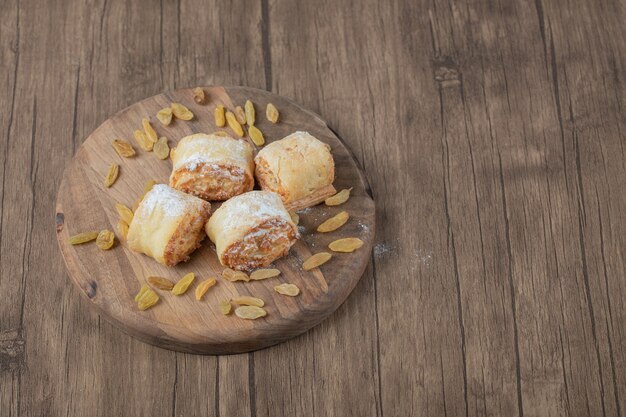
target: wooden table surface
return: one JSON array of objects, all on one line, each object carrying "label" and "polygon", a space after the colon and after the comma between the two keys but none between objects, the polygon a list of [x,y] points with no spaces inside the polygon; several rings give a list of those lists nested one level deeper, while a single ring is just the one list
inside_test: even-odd
[{"label": "wooden table surface", "polygon": [[[0,416],[197,416],[489,416],[626,415],[626,154],[626,6],[624,2],[591,0],[296,1],[134,1],[112,0],[64,1],[6,0],[0,10]],[[200,84],[247,85],[279,93],[319,113],[347,143],[368,175],[377,204],[377,240],[370,265],[355,291],[335,314],[310,332],[276,347],[238,356],[195,356],[155,348],[126,336],[90,310],[68,278],[55,240],[54,201],[62,174],[82,140],[111,114],[140,99],[175,88]]]}]

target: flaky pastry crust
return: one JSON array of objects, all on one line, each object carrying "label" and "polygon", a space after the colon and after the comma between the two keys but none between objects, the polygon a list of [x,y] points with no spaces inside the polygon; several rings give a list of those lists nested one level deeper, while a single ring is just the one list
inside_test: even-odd
[{"label": "flaky pastry crust", "polygon": [[267,191],[271,191],[279,195],[284,203],[286,204],[302,199],[331,184],[334,180],[334,161],[329,146],[306,132],[296,132],[284,138],[268,145],[260,151],[255,158],[255,175],[262,189]]},{"label": "flaky pastry crust", "polygon": [[205,228],[208,236],[216,246],[216,252],[221,263],[233,269],[244,270],[267,266],[277,259],[287,254],[290,248],[299,236],[297,228],[291,219],[280,199],[275,193],[263,191],[252,191],[233,198],[224,203],[213,215],[207,223]]},{"label": "flaky pastry crust", "polygon": [[131,250],[145,254],[153,258],[158,262],[167,266],[173,266],[182,261],[188,260],[191,253],[200,246],[200,243],[205,236],[203,227],[210,215],[210,204],[205,201],[191,195],[185,194],[163,184],[157,184],[146,194],[136,210],[127,235],[127,244]]},{"label": "flaky pastry crust", "polygon": [[253,189],[254,185],[253,171],[254,173],[253,151],[251,146],[243,140],[209,134],[195,134],[181,139],[172,155],[173,169],[170,178],[170,186],[186,193],[195,195],[206,200],[217,201],[225,200]]}]

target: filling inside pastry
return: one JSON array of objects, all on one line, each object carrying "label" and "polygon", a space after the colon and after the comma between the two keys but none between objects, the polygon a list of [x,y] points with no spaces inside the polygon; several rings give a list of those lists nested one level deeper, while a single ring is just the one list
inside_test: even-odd
[{"label": "filling inside pastry", "polygon": [[224,165],[211,163],[197,162],[190,162],[176,171],[173,176],[172,186],[181,191],[195,195],[206,200],[226,200],[232,197],[253,189],[253,179],[250,175],[246,175],[245,171],[240,167],[233,165]]},{"label": "filling inside pastry", "polygon": [[208,216],[190,216],[181,222],[165,247],[163,256],[166,266],[173,266],[180,262],[185,262],[189,260],[189,254],[199,247],[201,242],[206,235],[202,229],[205,221]]},{"label": "filling inside pastry", "polygon": [[272,218],[261,223],[250,231],[244,238],[230,245],[223,253],[221,258],[223,264],[235,269],[246,270],[267,266],[276,259],[286,255],[296,239],[296,232],[293,226],[284,220],[276,218]]},{"label": "filling inside pastry", "polygon": [[168,266],[173,266],[182,261],[188,260],[190,253],[196,249],[205,235],[203,227],[210,215],[210,203],[188,194],[183,193],[163,184],[155,184],[151,190],[144,196],[136,211],[130,224],[126,240],[130,249],[136,252],[143,253]]},{"label": "filling inside pastry", "polygon": [[279,173],[275,173],[270,167],[267,161],[261,157],[257,157],[256,162],[256,169],[257,179],[262,189],[274,192],[280,195],[281,199],[284,201],[288,201],[288,193],[286,189],[280,185],[280,180],[278,177]]}]

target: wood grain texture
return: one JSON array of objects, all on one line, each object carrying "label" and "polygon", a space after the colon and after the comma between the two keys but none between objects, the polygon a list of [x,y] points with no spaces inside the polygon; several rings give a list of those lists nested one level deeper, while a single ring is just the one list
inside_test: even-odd
[{"label": "wood grain texture", "polygon": [[[273,345],[304,332],[331,314],[348,296],[360,278],[369,261],[374,241],[375,209],[367,181],[343,144],[318,116],[279,96],[255,89],[243,87],[203,87],[207,97],[205,104],[194,103],[192,89],[180,89],[148,98],[130,106],[105,121],[83,143],[66,172],[58,192],[55,218],[58,242],[71,278],[88,300],[109,320],[131,335],[161,347],[189,352],[215,354],[240,353]],[[230,111],[247,100],[252,100],[260,113],[255,125],[264,132],[268,144],[299,130],[306,131],[331,147],[335,166],[335,184],[343,188],[353,187],[350,199],[337,208],[316,203],[320,198],[292,202],[301,211],[299,226],[301,237],[286,256],[271,264],[282,272],[277,278],[258,281],[231,283],[220,277],[223,267],[215,254],[215,247],[208,242],[192,253],[190,261],[166,268],[147,256],[131,251],[117,232],[118,214],[114,206],[118,203],[131,207],[144,192],[144,186],[149,180],[167,184],[172,170],[171,160],[160,161],[154,153],[144,151],[134,142],[135,156],[123,159],[112,147],[113,140],[127,139],[148,118],[159,137],[166,137],[173,148],[182,138],[193,134],[229,130],[215,126],[213,111],[220,104]],[[190,271],[196,274],[196,280],[185,296],[176,297],[167,291],[159,291],[160,303],[144,313],[138,310],[133,297],[151,276],[163,277],[175,283]],[[239,296],[254,296],[264,300],[267,317],[253,321],[241,320],[233,315],[225,316],[220,312],[219,303]],[[364,243],[363,247],[350,254],[334,253],[331,261],[310,271],[303,271],[301,264],[314,253],[328,250],[329,242],[346,237],[359,237]],[[70,245],[69,237],[87,231],[116,230],[118,243],[110,251],[100,251],[95,244]],[[191,121],[173,120],[169,126],[163,126],[155,116],[160,109],[168,107],[172,103],[182,103],[194,113]],[[336,232],[316,233],[317,225],[341,211],[350,213],[350,220]],[[195,286],[209,278],[216,278],[219,283],[199,302],[193,296]],[[296,284],[302,291],[295,299],[275,293],[273,287],[282,283]],[[280,108],[281,122],[274,124],[260,116],[269,102]],[[102,183],[111,163],[119,164],[119,177],[109,189]],[[333,186],[329,186],[325,196],[334,194]],[[220,203],[214,202],[212,210]]]},{"label": "wood grain texture", "polygon": [[[0,302],[0,339],[23,344],[23,355],[0,356],[0,415],[154,415],[277,416],[310,415],[622,416],[626,414],[626,294],[624,255],[626,251],[626,75],[626,7],[619,1],[571,0],[318,1],[263,0],[259,2],[144,1],[90,0],[86,2],[9,0],[0,8],[0,225],[0,291],[8,302]],[[82,139],[115,112],[143,98],[180,87],[199,85],[246,85],[279,93],[318,113],[344,139],[368,175],[377,204],[377,242],[371,264],[354,292],[336,313],[306,334],[271,348],[243,355],[212,357],[177,353],[153,347],[128,337],[90,311],[66,276],[51,224],[55,196],[65,169]]]}]

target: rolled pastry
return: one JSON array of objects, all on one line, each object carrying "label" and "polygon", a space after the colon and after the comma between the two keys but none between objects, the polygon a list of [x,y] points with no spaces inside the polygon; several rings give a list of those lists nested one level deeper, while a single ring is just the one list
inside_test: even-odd
[{"label": "rolled pastry", "polygon": [[287,204],[306,197],[332,184],[334,177],[334,161],[328,145],[320,141],[308,133],[298,131],[282,139],[269,144],[258,153],[255,159],[256,166],[255,173],[262,190],[272,191],[280,195],[283,202]]},{"label": "rolled pastry", "polygon": [[195,195],[206,200],[225,200],[253,189],[254,183],[253,171],[254,173],[253,149],[246,141],[238,139],[210,134],[195,134],[181,139],[172,154],[173,169],[170,178],[170,186],[186,193]]},{"label": "rolled pastry", "polygon": [[169,266],[173,266],[180,262],[189,260],[189,254],[195,250],[205,236],[203,227],[210,215],[210,204],[202,199],[183,193],[163,184],[157,184],[146,194],[136,210],[128,231],[127,242],[130,249],[148,255],[160,263]]},{"label": "rolled pastry", "polygon": [[287,254],[290,248],[299,236],[297,228],[286,210],[277,194],[264,191],[252,191],[233,198],[225,202],[211,217],[206,225],[206,232],[211,241],[215,243],[218,257],[222,264],[231,268],[241,270],[249,270],[254,268],[265,267],[275,260]]}]

